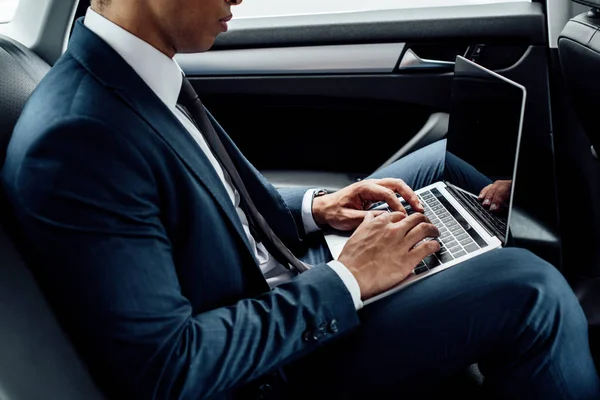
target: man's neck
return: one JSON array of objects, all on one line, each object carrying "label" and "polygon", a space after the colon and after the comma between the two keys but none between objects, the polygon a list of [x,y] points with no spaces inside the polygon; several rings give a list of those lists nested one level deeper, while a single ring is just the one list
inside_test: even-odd
[{"label": "man's neck", "polygon": [[134,9],[123,6],[119,7],[120,2],[116,2],[110,6],[100,10],[95,4],[91,6],[92,10],[134,35],[143,40],[170,58],[173,58],[176,53],[174,46],[170,42],[167,35],[162,34],[160,27],[155,22],[155,18],[146,10],[141,7]]}]

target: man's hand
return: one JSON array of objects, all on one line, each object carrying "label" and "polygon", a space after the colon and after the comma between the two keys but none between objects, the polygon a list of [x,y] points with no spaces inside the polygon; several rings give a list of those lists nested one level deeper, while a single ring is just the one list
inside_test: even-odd
[{"label": "man's hand", "polygon": [[440,250],[439,242],[432,240],[423,242],[415,247],[417,243],[428,237],[439,237],[439,230],[421,213],[415,213],[408,217],[399,212],[389,213],[375,217],[373,213],[369,212],[363,222],[357,229],[346,244],[338,260],[346,266],[356,279],[360,287],[362,300],[366,300],[379,294],[391,288],[405,279],[422,259]]},{"label": "man's hand", "polygon": [[[318,225],[328,225],[338,230],[347,231],[357,228],[363,221],[367,213],[368,207],[375,203],[383,201],[388,203],[389,207],[394,211],[401,213],[406,217],[406,211],[397,197],[396,193],[400,194],[411,206],[416,212],[423,212],[424,210],[417,196],[407,184],[401,179],[390,179],[366,180],[351,185],[334,193],[316,198],[313,203],[313,217]],[[376,216],[384,212],[378,211]]]},{"label": "man's hand", "polygon": [[489,207],[489,211],[500,211],[507,208],[510,199],[512,182],[511,180],[499,180],[483,188],[478,197],[484,207]]}]

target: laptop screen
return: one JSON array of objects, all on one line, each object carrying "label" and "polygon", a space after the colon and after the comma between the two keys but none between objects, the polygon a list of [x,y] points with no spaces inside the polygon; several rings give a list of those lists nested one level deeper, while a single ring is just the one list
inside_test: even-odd
[{"label": "laptop screen", "polygon": [[[484,181],[497,182],[496,187],[502,190],[504,203],[497,205],[498,209],[490,212],[494,216],[503,220],[506,226],[502,241],[507,237],[514,190],[515,179],[526,92],[524,87],[478,65],[458,55],[456,60],[455,71],[452,87],[452,96],[447,144],[447,153],[454,154],[453,160],[467,163],[482,175],[474,187],[462,182],[459,176],[448,180],[450,183],[475,195],[479,195]],[[485,205],[488,210],[490,205]]]}]

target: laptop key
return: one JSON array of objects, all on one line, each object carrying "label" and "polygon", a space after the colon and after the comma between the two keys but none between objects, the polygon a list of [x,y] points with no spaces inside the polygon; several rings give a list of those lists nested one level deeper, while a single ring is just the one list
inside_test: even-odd
[{"label": "laptop key", "polygon": [[454,218],[450,216],[447,217],[440,220],[445,224],[449,224],[448,223],[454,220]]},{"label": "laptop key", "polygon": [[462,250],[462,247],[458,245],[457,246],[451,247],[448,248],[451,250],[449,250],[454,256],[455,254],[455,253]]},{"label": "laptop key", "polygon": [[462,227],[460,225],[456,224],[456,225],[449,227],[450,232],[453,232],[451,233],[456,234],[456,232],[462,231]]},{"label": "laptop key", "polygon": [[436,258],[436,256],[432,254],[433,255],[431,255],[427,257],[423,260],[427,265],[429,269],[432,269],[440,265],[440,261]]},{"label": "laptop key", "polygon": [[428,270],[427,266],[422,266],[414,269],[414,273],[417,275],[419,275],[428,271]]},{"label": "laptop key", "polygon": [[464,233],[461,234],[456,236],[456,238],[459,242],[460,241],[464,240],[471,237],[468,234]]},{"label": "laptop key", "polygon": [[444,253],[436,253],[437,256],[441,262],[441,263],[445,263],[450,261],[454,259],[454,257],[448,252]]},{"label": "laptop key", "polygon": [[464,250],[462,250],[455,253],[452,253],[452,255],[456,258],[458,258],[467,254]]},{"label": "laptop key", "polygon": [[458,245],[458,241],[457,243],[453,238],[448,239],[450,240],[443,240],[444,245],[448,248],[450,249]]},{"label": "laptop key", "polygon": [[465,250],[470,253],[475,251],[479,249],[479,247],[475,242],[464,247]]},{"label": "laptop key", "polygon": [[473,241],[470,237],[466,239],[460,241],[460,244],[463,246],[465,246],[474,242]]}]

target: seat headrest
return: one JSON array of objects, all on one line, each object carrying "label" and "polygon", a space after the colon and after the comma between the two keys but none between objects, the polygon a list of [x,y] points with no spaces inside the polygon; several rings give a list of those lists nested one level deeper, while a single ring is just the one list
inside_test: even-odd
[{"label": "seat headrest", "polygon": [[600,0],[573,0],[574,2],[586,5],[587,6],[594,8],[600,8]]},{"label": "seat headrest", "polygon": [[0,151],[0,168],[3,164],[5,159],[6,151],[12,132],[26,101],[36,86],[50,69],[49,65],[25,46],[5,36],[0,35]]}]

